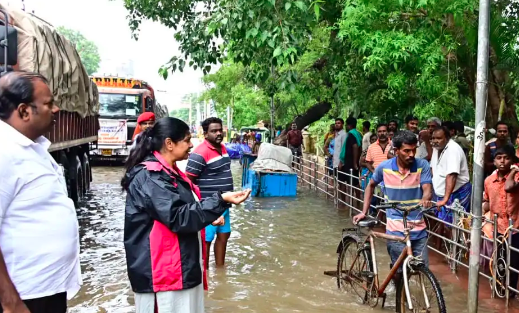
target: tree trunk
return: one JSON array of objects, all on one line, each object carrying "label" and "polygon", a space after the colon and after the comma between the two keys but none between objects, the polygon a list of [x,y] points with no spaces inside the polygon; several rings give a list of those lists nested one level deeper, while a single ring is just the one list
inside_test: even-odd
[{"label": "tree trunk", "polygon": [[515,137],[517,133],[519,125],[515,107],[514,97],[511,93],[506,91],[504,87],[509,83],[509,77],[508,72],[497,70],[489,70],[489,77],[487,109],[487,115],[486,120],[487,124],[487,128],[494,128],[496,123],[500,120],[508,124],[510,128],[510,133],[512,142],[515,142]]},{"label": "tree trunk", "polygon": [[[331,102],[323,101],[324,102],[319,102],[309,108],[306,112],[301,115],[296,116],[293,120],[297,125],[298,129],[302,129],[307,126],[319,120],[327,113],[331,110],[332,106]],[[274,143],[276,145],[287,146],[287,133],[291,126],[291,123],[286,125],[285,129],[282,131],[281,135],[275,138]]]}]

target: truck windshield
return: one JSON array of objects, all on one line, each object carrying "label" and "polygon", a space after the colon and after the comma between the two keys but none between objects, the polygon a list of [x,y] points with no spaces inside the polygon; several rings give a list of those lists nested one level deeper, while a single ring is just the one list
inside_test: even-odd
[{"label": "truck windshield", "polygon": [[142,113],[142,96],[140,95],[119,94],[105,93],[100,93],[99,98],[100,107],[99,112],[101,116],[112,117],[136,117]]}]

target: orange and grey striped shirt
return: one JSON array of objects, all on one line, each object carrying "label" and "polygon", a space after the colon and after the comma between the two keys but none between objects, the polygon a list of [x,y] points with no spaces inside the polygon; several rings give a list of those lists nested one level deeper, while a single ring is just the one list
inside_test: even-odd
[{"label": "orange and grey striped shirt", "polygon": [[392,146],[391,140],[390,142],[389,140],[384,150],[377,139],[377,141],[376,142],[370,145],[367,151],[366,158],[365,158],[367,162],[373,162],[373,166],[375,170],[383,161],[388,160],[387,155]]}]

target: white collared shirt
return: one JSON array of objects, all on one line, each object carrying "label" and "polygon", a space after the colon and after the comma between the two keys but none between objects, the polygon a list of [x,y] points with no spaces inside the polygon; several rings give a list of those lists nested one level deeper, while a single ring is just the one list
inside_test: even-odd
[{"label": "white collared shirt", "polygon": [[432,180],[433,184],[433,188],[436,195],[442,197],[445,195],[446,179],[447,175],[454,173],[458,175],[453,192],[457,191],[462,186],[469,182],[470,178],[469,173],[468,166],[465,154],[463,150],[454,140],[450,139],[446,146],[440,154],[437,149],[433,149],[433,151],[430,163],[433,172],[433,176]]},{"label": "white collared shirt", "polygon": [[74,205],[68,194],[64,176],[61,168],[47,151],[51,143],[44,136],[33,142],[6,123],[0,120],[0,246],[10,277],[23,300],[38,298],[66,292],[70,300],[77,292],[82,283],[79,259],[79,243],[78,222]]}]

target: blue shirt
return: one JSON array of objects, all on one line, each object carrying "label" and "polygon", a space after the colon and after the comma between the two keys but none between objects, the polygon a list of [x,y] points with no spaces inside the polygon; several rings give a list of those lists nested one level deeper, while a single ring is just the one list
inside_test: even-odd
[{"label": "blue shirt", "polygon": [[[376,169],[371,179],[377,184],[383,182],[383,188],[384,198],[389,202],[399,202],[406,206],[410,206],[417,205],[423,197],[423,191],[422,186],[426,184],[432,184],[432,177],[429,163],[423,159],[415,159],[408,173],[403,176],[399,171],[396,157],[381,163]],[[412,211],[407,217],[408,227],[411,227],[410,236],[411,240],[421,239],[427,236],[426,228],[426,224],[423,218],[423,213],[419,211]],[[397,210],[387,208],[386,213],[387,220],[386,233],[392,235],[403,236],[403,213]]]}]

